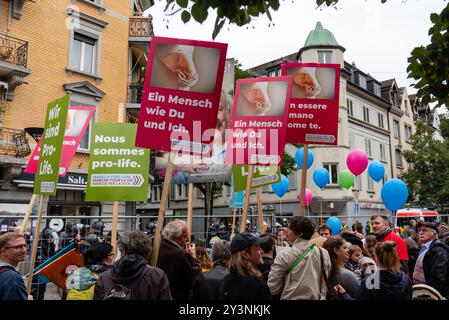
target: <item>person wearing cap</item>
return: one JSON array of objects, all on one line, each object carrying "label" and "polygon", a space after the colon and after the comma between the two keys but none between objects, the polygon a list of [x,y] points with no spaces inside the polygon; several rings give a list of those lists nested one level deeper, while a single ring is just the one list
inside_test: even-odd
[{"label": "person wearing cap", "polygon": [[272,296],[269,288],[262,278],[262,275],[257,266],[263,263],[262,258],[262,251],[260,244],[268,241],[268,237],[257,238],[250,233],[245,232],[236,235],[231,242],[230,247],[231,253],[231,257],[227,264],[230,272],[222,281],[219,288],[219,300],[271,300]]},{"label": "person wearing cap", "polygon": [[315,227],[313,222],[309,218],[301,217],[294,217],[290,219],[287,230],[287,240],[292,243],[292,247],[283,250],[277,254],[268,277],[268,285],[273,295],[276,296],[280,295],[280,299],[285,300],[325,300],[327,290],[324,277],[328,277],[331,269],[331,262],[328,252],[309,242],[314,233]]},{"label": "person wearing cap", "polygon": [[417,225],[419,241],[422,245],[416,263],[410,276],[413,280],[413,284],[426,284],[436,289],[442,295],[449,300],[449,247],[439,240],[438,239],[438,229],[437,224],[430,222],[419,222]]}]

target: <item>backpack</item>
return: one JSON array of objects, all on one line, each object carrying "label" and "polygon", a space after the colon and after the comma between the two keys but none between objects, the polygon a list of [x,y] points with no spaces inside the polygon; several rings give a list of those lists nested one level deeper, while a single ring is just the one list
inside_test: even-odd
[{"label": "backpack", "polygon": [[121,284],[114,284],[111,289],[107,291],[103,298],[103,300],[135,300],[134,294],[133,290]]},{"label": "backpack", "polygon": [[88,289],[84,290],[80,290],[72,289],[68,291],[67,295],[66,300],[93,300],[94,290],[95,285],[93,285]]}]

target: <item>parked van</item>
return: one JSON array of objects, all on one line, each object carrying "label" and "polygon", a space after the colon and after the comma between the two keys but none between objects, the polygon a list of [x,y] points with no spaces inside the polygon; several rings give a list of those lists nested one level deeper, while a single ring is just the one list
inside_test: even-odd
[{"label": "parked van", "polygon": [[426,222],[432,222],[439,219],[439,213],[435,210],[430,209],[410,208],[401,209],[397,210],[395,216],[392,217],[393,221],[394,229],[397,232],[399,232],[405,222],[409,222],[412,218],[417,222],[422,219]]}]

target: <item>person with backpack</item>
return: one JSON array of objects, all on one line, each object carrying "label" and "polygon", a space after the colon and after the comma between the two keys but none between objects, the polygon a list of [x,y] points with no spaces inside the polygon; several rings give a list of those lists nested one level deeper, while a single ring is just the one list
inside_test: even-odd
[{"label": "person with backpack", "polygon": [[165,272],[159,268],[150,266],[148,261],[152,248],[150,239],[143,231],[128,231],[120,239],[118,246],[122,257],[115,263],[112,268],[102,273],[96,282],[94,289],[94,300],[171,300],[170,286]]},{"label": "person with backpack", "polygon": [[331,268],[331,263],[328,252],[320,248],[315,244],[310,244],[310,240],[315,230],[314,222],[311,219],[303,217],[294,217],[290,219],[287,230],[287,240],[292,243],[292,247],[287,248],[277,253],[268,276],[268,285],[271,290],[273,296],[280,295],[280,300],[324,300],[327,292],[326,281]]},{"label": "person with backpack", "polygon": [[24,236],[22,233],[16,231],[14,232],[8,232],[0,236],[0,301],[5,300],[25,300],[32,299],[32,295],[28,297],[26,287],[23,279],[17,270],[19,263],[25,260],[29,246],[25,241]]},{"label": "person with backpack", "polygon": [[94,286],[100,274],[112,268],[112,264],[114,263],[114,258],[113,247],[107,243],[100,243],[88,248],[84,256],[85,267],[82,267],[75,270],[69,275],[66,282],[67,294],[66,300],[93,300]]},{"label": "person with backpack", "polygon": [[410,275],[413,280],[413,284],[425,284],[434,288],[447,299],[449,299],[449,247],[438,239],[438,228],[436,223],[428,222],[419,222],[417,225],[419,241],[422,245],[413,270]]}]

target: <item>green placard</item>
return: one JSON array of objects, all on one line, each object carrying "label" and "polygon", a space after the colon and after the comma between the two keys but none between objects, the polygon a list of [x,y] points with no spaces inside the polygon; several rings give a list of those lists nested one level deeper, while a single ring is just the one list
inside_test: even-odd
[{"label": "green placard", "polygon": [[68,108],[70,99],[69,94],[63,97],[49,103],[47,108],[47,112],[45,120],[45,124],[42,139],[41,150],[38,162],[38,167],[36,173],[33,193],[43,195],[54,195],[57,189],[57,185],[60,163],[62,152],[62,146],[65,132],[65,128]]},{"label": "green placard", "polygon": [[149,156],[149,150],[135,147],[134,143],[136,134],[137,124],[98,123],[93,126],[87,188],[86,193],[86,201],[146,201],[148,196]]},{"label": "green placard", "polygon": [[[276,166],[254,166],[254,168],[251,186],[253,188],[261,187],[267,185],[279,182],[280,180],[280,168]],[[248,172],[248,165],[233,165],[232,170],[234,185],[234,192],[243,191],[246,189],[247,178]]]}]

